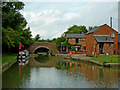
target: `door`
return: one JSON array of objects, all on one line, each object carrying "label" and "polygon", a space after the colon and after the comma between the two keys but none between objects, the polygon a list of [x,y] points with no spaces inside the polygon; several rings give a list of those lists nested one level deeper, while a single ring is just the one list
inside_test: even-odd
[{"label": "door", "polygon": [[99,43],[99,52],[100,54],[104,54],[104,43]]}]

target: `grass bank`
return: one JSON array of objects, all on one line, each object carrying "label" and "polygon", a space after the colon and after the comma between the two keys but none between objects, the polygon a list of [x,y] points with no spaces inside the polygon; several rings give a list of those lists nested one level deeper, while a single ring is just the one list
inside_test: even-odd
[{"label": "grass bank", "polygon": [[89,60],[100,61],[98,62],[107,63],[120,63],[120,59],[119,61],[120,55],[100,55],[95,58],[89,58]]},{"label": "grass bank", "polygon": [[11,53],[3,53],[2,56],[2,64],[4,64],[16,58],[17,58],[17,54]]}]

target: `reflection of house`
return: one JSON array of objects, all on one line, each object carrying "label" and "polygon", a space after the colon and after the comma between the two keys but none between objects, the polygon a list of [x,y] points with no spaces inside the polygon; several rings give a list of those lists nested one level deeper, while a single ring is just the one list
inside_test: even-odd
[{"label": "reflection of house", "polygon": [[[85,41],[85,34],[68,34],[66,35],[66,39],[68,39],[68,41],[71,45],[75,45],[74,47],[75,47],[76,51],[83,51],[86,50],[86,41]],[[75,44],[76,44],[76,45]]]},{"label": "reflection of house", "polygon": [[120,54],[120,32],[118,35],[118,54]]},{"label": "reflection of house", "polygon": [[103,25],[93,29],[86,34],[86,39],[85,37],[86,41],[86,55],[88,56],[92,56],[102,54],[108,54],[112,55],[113,54],[117,54],[118,52],[118,32],[113,29],[107,25],[105,24]]}]

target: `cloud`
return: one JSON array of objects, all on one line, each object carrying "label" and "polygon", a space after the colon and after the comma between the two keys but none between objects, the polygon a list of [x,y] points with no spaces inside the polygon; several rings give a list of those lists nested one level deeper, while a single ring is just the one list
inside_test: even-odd
[{"label": "cloud", "polygon": [[63,16],[63,20],[70,20],[75,17],[78,17],[79,15],[75,13],[65,13]]},{"label": "cloud", "polygon": [[[28,26],[32,28],[31,29],[33,37],[37,34],[40,34],[41,37],[45,39],[51,39],[56,37],[60,37],[63,32],[65,31],[71,26],[76,24],[77,25],[84,25],[88,27],[89,26],[95,26],[100,25],[105,23],[109,25],[109,19],[111,16],[115,18],[119,18],[116,16],[118,15],[117,6],[119,4],[115,3],[79,3],[81,2],[73,3],[68,3],[62,2],[64,3],[39,3],[33,4],[34,6],[33,5],[32,7],[32,3],[25,3],[26,8],[22,11],[21,12],[24,16],[28,22]],[[117,21],[113,21],[113,28],[117,29]],[[29,8],[26,7],[28,6]]]}]

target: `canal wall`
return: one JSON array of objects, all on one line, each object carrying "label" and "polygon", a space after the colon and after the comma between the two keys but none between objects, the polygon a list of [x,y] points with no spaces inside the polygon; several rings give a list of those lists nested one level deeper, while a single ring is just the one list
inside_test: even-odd
[{"label": "canal wall", "polygon": [[62,55],[65,59],[69,59],[72,58],[74,60],[78,60],[87,62],[95,64],[101,66],[107,67],[120,66],[120,63],[103,63],[98,61],[90,60],[91,57],[89,57],[84,54],[78,55],[80,54],[73,54],[70,58],[70,55],[69,54],[63,55],[61,53],[61,57]]},{"label": "canal wall", "polygon": [[18,59],[14,59],[2,65],[2,71],[4,71],[14,64],[17,60]]}]

